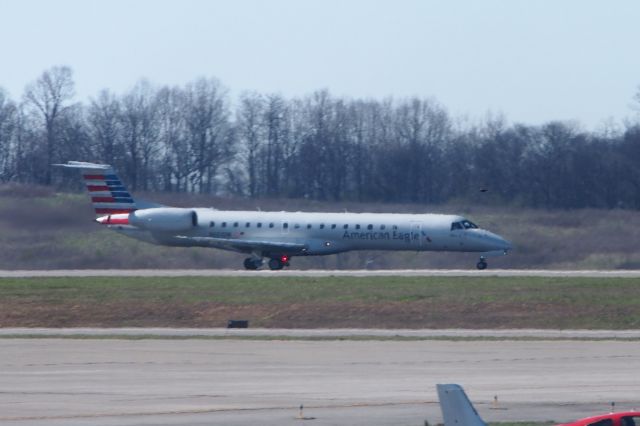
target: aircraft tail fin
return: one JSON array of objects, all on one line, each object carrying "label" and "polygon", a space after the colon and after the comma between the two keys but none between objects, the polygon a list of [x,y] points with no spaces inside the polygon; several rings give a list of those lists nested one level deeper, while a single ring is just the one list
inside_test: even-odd
[{"label": "aircraft tail fin", "polygon": [[85,184],[90,196],[96,215],[108,215],[124,213],[130,213],[138,209],[137,204],[111,166],[108,165],[74,161],[70,161],[64,164],[54,164],[61,167],[80,169]]},{"label": "aircraft tail fin", "polygon": [[445,426],[488,426],[479,415],[463,389],[459,384],[436,384],[437,390]]}]

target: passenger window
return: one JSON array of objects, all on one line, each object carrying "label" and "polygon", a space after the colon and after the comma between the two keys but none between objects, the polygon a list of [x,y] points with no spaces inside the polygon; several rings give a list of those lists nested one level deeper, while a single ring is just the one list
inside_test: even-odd
[{"label": "passenger window", "polygon": [[348,229],[348,224],[346,224],[344,225],[343,226],[344,229]]},{"label": "passenger window", "polygon": [[257,223],[257,227],[260,228],[262,227],[262,223]]},{"label": "passenger window", "polygon": [[325,227],[325,225],[324,224],[320,224],[319,228],[322,229],[326,228]]},{"label": "passenger window", "polygon": [[288,223],[283,223],[283,227],[284,229],[288,229]]},{"label": "passenger window", "polygon": [[240,226],[239,225],[239,223],[238,222],[234,222],[233,226],[236,227]]},{"label": "passenger window", "polygon": [[245,227],[248,228],[250,227],[250,222],[246,222]]},{"label": "passenger window", "polygon": [[385,228],[386,228],[384,224],[383,224],[381,225],[380,226],[380,230],[385,230]]},{"label": "passenger window", "polygon": [[397,230],[398,228],[398,226],[397,225],[393,225],[392,229],[393,227],[393,230]]},{"label": "passenger window", "polygon": [[297,229],[301,228],[300,227],[300,224],[295,224],[294,228]]},{"label": "passenger window", "polygon": [[360,225],[358,224],[356,224],[355,227],[356,229],[360,229]]},{"label": "passenger window", "polygon": [[222,227],[226,227],[227,225],[227,223],[226,222],[222,222]]},{"label": "passenger window", "polygon": [[336,229],[337,224],[336,226],[336,224],[332,224],[331,227],[331,229]]},{"label": "passenger window", "polygon": [[210,223],[210,227],[214,227],[215,226],[215,222],[211,221]]},{"label": "passenger window", "polygon": [[269,228],[273,228],[274,227],[274,223],[269,223]]},{"label": "passenger window", "polygon": [[371,224],[370,223],[367,227],[368,230],[372,230],[373,229],[373,225]]},{"label": "passenger window", "polygon": [[307,224],[307,229],[311,229],[312,227],[312,225],[311,224]]}]

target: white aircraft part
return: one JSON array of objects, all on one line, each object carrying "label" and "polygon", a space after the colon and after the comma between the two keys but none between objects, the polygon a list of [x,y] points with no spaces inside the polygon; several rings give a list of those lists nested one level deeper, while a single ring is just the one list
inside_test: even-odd
[{"label": "white aircraft part", "polygon": [[188,230],[197,226],[197,217],[196,213],[193,209],[163,207],[140,210],[137,210],[129,215],[129,224],[145,230],[163,232],[180,232]]}]

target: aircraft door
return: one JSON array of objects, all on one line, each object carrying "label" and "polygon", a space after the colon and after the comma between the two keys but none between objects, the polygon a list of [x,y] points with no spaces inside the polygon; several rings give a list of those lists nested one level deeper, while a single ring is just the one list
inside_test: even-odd
[{"label": "aircraft door", "polygon": [[459,249],[465,245],[466,237],[466,233],[464,227],[461,222],[455,222],[451,224],[450,236],[450,240],[451,244],[449,248],[454,250]]},{"label": "aircraft door", "polygon": [[415,246],[422,246],[422,239],[423,241],[421,230],[422,232],[422,224],[419,222],[411,222],[410,235],[411,240],[411,244]]}]

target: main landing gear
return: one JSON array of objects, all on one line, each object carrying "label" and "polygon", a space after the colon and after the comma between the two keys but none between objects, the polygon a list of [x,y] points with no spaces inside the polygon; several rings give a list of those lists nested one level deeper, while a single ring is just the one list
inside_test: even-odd
[{"label": "main landing gear", "polygon": [[[286,255],[281,255],[283,256],[269,258],[271,259],[267,262],[269,269],[274,270],[280,270],[286,267],[290,266],[290,257]],[[244,265],[245,269],[250,270],[256,270],[260,268],[264,263],[262,259],[258,258],[250,258],[252,257],[244,259]]]},{"label": "main landing gear", "polygon": [[486,261],[484,256],[481,256],[476,266],[478,270],[482,270],[486,269],[488,265]]},{"label": "main landing gear", "polygon": [[249,257],[251,258],[246,258],[244,261],[244,265],[245,269],[250,270],[256,270],[261,267],[264,263],[262,259],[258,258],[253,258]]}]

